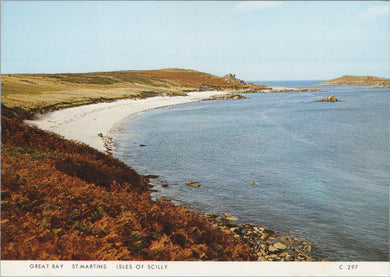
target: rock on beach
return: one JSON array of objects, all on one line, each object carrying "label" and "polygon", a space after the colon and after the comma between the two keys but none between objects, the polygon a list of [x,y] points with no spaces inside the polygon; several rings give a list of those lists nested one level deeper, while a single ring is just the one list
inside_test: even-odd
[{"label": "rock on beach", "polygon": [[232,223],[229,219],[236,219],[236,217],[228,213],[224,213],[220,218],[217,214],[205,213],[204,218],[214,227],[219,229],[223,232],[231,235],[237,239],[241,238],[248,242],[251,246],[254,252],[255,258],[259,261],[313,261],[314,259],[309,255],[311,248],[310,243],[306,242],[298,237],[279,237],[274,231],[270,230],[265,226],[259,226],[249,223],[239,225]]},{"label": "rock on beach", "polygon": [[239,219],[237,217],[232,215],[228,213],[224,213],[224,216],[226,220],[235,221]]}]

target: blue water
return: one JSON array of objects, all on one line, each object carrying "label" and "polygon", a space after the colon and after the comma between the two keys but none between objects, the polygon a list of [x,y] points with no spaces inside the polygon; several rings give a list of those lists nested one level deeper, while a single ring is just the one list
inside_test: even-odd
[{"label": "blue water", "polygon": [[[345,261],[389,261],[389,186],[390,174],[389,119],[390,89],[357,89],[350,87],[320,87],[324,93],[296,93],[250,94],[243,100],[207,101],[165,108],[146,112],[134,119],[124,121],[121,132],[115,144],[114,156],[122,160],[142,174],[155,174],[170,185],[166,189],[157,183],[155,197],[164,196],[201,213],[210,212],[221,214],[228,212],[238,217],[241,223],[248,222],[266,226],[282,234],[300,235],[313,244],[313,254],[330,260]],[[336,103],[310,102],[331,94],[345,101]],[[202,187],[192,188],[184,185],[187,180],[200,182]],[[295,87],[311,84],[296,82]],[[142,148],[139,144],[148,145]]]}]

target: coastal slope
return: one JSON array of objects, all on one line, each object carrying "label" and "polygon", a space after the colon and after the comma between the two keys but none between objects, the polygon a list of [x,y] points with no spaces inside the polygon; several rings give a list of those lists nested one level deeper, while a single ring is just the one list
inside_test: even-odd
[{"label": "coastal slope", "polygon": [[329,80],[318,84],[318,86],[338,86],[342,85],[361,86],[372,86],[375,88],[389,88],[390,86],[390,79],[386,78],[382,78],[371,76],[358,76],[344,75],[344,76]]},{"label": "coastal slope", "polygon": [[[79,142],[66,140],[59,136],[27,125],[22,121],[31,117],[37,112],[44,113],[48,111],[94,103],[126,99],[142,110],[145,106],[141,100],[164,98],[170,104],[182,101],[191,101],[208,96],[208,92],[196,92],[203,95],[185,96],[188,90],[202,90],[202,86],[212,89],[226,90],[237,87],[246,87],[241,83],[204,73],[188,70],[169,69],[154,71],[133,71],[77,74],[44,74],[2,75],[1,184],[1,259],[6,260],[236,260],[252,260],[257,259],[250,245],[242,239],[236,239],[211,226],[208,221],[191,212],[182,206],[178,207],[166,200],[152,201],[147,178],[138,174],[134,170],[115,158]],[[77,133],[83,133],[90,125],[78,129]],[[113,110],[109,109],[108,118]],[[76,113],[71,116],[81,116]]]},{"label": "coastal slope", "polygon": [[2,116],[1,189],[1,260],[228,260],[251,260],[255,259],[252,249],[245,241],[224,233],[213,227],[204,219],[182,206],[174,206],[171,202],[161,199],[155,202],[151,200],[147,177],[140,175],[120,161],[85,145],[61,139],[59,136],[30,127],[20,121]]}]

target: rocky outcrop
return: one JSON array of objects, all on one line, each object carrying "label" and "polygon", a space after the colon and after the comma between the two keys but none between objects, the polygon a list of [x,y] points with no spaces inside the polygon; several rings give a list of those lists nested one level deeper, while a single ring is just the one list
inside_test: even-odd
[{"label": "rocky outcrop", "polygon": [[204,218],[213,226],[233,236],[238,239],[241,238],[248,242],[254,251],[258,261],[312,261],[316,260],[311,255],[311,247],[310,243],[303,240],[299,237],[290,237],[278,236],[277,233],[264,227],[260,227],[253,224],[248,223],[240,225],[232,224],[232,220],[227,220],[231,218],[236,220],[236,217],[226,213],[221,218],[217,215],[209,213],[205,213]]},{"label": "rocky outcrop", "polygon": [[269,92],[279,93],[286,92],[324,92],[319,89],[315,88],[308,89],[310,88],[293,88],[275,87],[271,87],[271,90]]},{"label": "rocky outcrop", "polygon": [[261,88],[249,89],[241,93],[279,93],[298,92],[323,92],[323,91],[317,88],[295,88],[277,87],[265,87]]},{"label": "rocky outcrop", "polygon": [[377,83],[373,86],[369,88],[390,88],[390,81],[386,82],[387,81],[382,81]]},{"label": "rocky outcrop", "polygon": [[248,98],[244,96],[239,94],[233,94],[235,93],[231,94],[230,92],[230,94],[215,96],[210,97],[208,100],[233,100],[246,99]]},{"label": "rocky outcrop", "polygon": [[201,186],[201,184],[197,182],[188,181],[187,180],[186,185],[192,187],[197,188]]},{"label": "rocky outcrop", "polygon": [[228,74],[223,77],[223,78],[226,83],[234,85],[243,85],[246,83],[242,80],[240,80],[236,78],[235,74]]},{"label": "rocky outcrop", "polygon": [[324,98],[319,100],[315,100],[314,102],[337,102],[341,100],[338,100],[334,95],[330,95]]},{"label": "rocky outcrop", "polygon": [[198,87],[198,91],[202,92],[203,91],[213,91],[222,89],[220,87],[203,84],[200,84]]}]

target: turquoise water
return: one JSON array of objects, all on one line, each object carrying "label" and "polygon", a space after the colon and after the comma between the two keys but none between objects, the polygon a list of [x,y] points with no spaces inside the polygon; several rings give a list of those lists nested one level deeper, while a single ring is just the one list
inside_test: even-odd
[{"label": "turquoise water", "polygon": [[[238,217],[241,223],[248,222],[266,226],[282,234],[292,233],[300,236],[313,243],[313,255],[331,260],[376,261],[387,261],[389,257],[389,186],[390,174],[389,119],[390,89],[356,89],[349,87],[320,87],[325,93],[298,93],[248,94],[249,100],[205,101],[149,111],[131,120],[125,120],[115,145],[114,156],[122,160],[142,174],[157,174],[169,187],[162,187],[158,181],[155,185],[155,197],[164,196],[201,213],[210,212],[221,214],[228,212]],[[333,94],[346,102],[328,103],[310,102],[329,95]],[[192,188],[184,185],[187,180],[200,182],[202,187]]]}]

